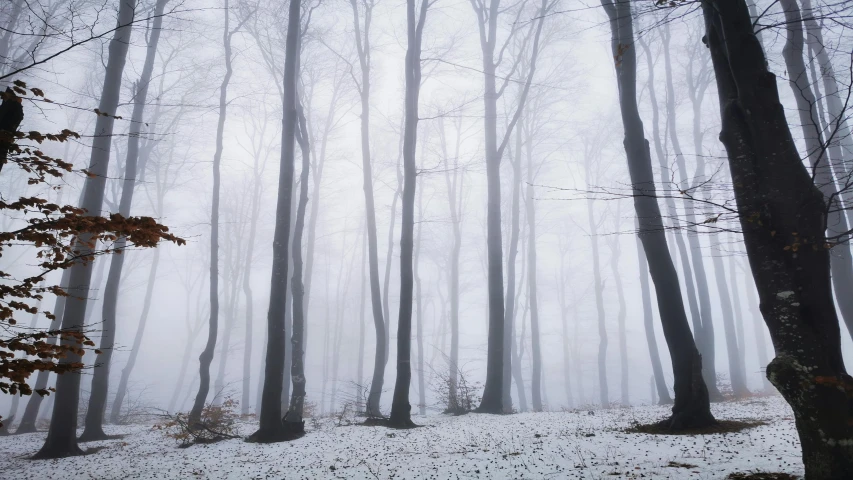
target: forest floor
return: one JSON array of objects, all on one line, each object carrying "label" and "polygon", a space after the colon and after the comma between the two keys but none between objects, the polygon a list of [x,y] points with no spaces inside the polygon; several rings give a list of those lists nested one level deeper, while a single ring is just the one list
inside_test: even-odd
[{"label": "forest floor", "polygon": [[[306,436],[293,442],[268,445],[248,444],[239,439],[182,448],[151,425],[107,426],[107,433],[126,435],[121,439],[87,443],[86,447],[103,447],[94,454],[58,460],[31,461],[27,458],[38,450],[44,441],[44,433],[0,437],[0,478],[65,479],[197,478],[202,479],[313,479],[330,478],[377,479],[530,479],[551,478],[606,479],[610,478],[689,479],[725,479],[730,473],[764,471],[801,475],[803,471],[792,413],[780,397],[761,397],[744,401],[713,404],[712,408],[717,419],[742,420],[762,420],[768,423],[736,433],[701,435],[654,435],[623,432],[637,423],[650,423],[665,417],[669,407],[643,406],[624,408],[519,414],[502,416],[475,414],[456,417],[439,415],[415,416],[414,421],[423,427],[405,430],[339,424],[337,417],[306,422]],[[240,424],[240,434],[250,435],[256,424]]]}]

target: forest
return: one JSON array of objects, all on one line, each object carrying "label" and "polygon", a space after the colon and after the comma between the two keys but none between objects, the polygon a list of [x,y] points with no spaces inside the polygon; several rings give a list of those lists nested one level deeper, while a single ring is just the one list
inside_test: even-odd
[{"label": "forest", "polygon": [[848,0],[19,0],[2,0],[0,18],[0,478],[283,478],[426,479],[663,478],[821,480],[853,478],[853,294],[853,3]]}]

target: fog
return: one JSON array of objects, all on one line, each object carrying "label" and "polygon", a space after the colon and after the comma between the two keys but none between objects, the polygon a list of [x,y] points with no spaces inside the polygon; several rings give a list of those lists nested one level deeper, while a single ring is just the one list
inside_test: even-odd
[{"label": "fog", "polygon": [[[139,417],[189,412],[199,388],[199,357],[209,336],[213,170],[224,97],[218,229],[218,328],[206,403],[235,399],[242,414],[260,414],[264,377],[280,171],[288,2],[169,0],[161,16],[149,0],[138,2],[121,83],[111,142],[102,215],[116,213],[121,202],[129,140],[138,135],[140,154],[131,215],[153,217],[186,243],[161,242],[156,248],[126,247],[118,296],[106,411],[108,419],[141,322],[144,326],[120,414],[123,423]],[[608,17],[598,2],[564,1],[503,4],[496,25],[497,141],[500,148],[500,216],[503,296],[512,323],[510,403],[503,410],[548,411],[653,405],[662,401],[652,365],[658,359],[669,397],[675,380],[652,281],[649,299],[644,299],[635,199],[626,159],[619,94]],[[367,0],[303,2],[297,97],[305,120],[298,122],[295,167],[290,228],[293,233],[301,184],[302,151],[309,152],[308,200],[302,234],[306,402],[315,416],[365,410],[377,346],[369,273],[362,148],[369,147],[375,214],[377,264],[382,314],[391,333],[379,411],[390,412],[396,376],[401,289],[407,29],[405,3]],[[636,64],[637,94],[667,239],[690,327],[711,324],[710,345],[698,344],[712,401],[775,392],[764,372],[774,353],[746,253],[721,128],[715,70],[702,39],[706,28],[698,1],[672,8],[633,1]],[[411,404],[413,414],[439,415],[448,409],[449,375],[471,387],[478,404],[486,380],[489,331],[487,179],[483,44],[490,38],[475,13],[484,3],[440,0],[429,4],[423,32],[417,121]],[[20,131],[58,132],[67,127],[82,136],[69,142],[40,144],[46,154],[72,163],[75,171],[47,184],[27,185],[25,172],[2,171],[2,198],[36,194],[59,204],[75,204],[82,195],[94,140],[103,135],[95,129],[119,1],[45,0],[38,3],[11,1],[0,8],[4,31],[3,84],[19,79],[42,90],[51,103],[26,104]],[[768,68],[777,74],[779,96],[802,159],[807,149],[783,54],[786,39],[783,10],[774,2],[758,1]],[[100,346],[104,330],[104,296],[113,255],[98,255],[92,263],[84,330]],[[850,85],[849,28],[826,21],[823,34],[840,85]],[[134,104],[156,18],[162,25],[139,133],[132,133]],[[20,278],[37,268],[27,245],[8,245],[0,259],[3,271]],[[78,424],[83,424],[98,356],[91,348],[83,357]],[[292,300],[288,285],[283,412],[287,410],[290,383]],[[363,143],[363,49],[369,49],[369,141]],[[11,31],[37,31],[41,24],[56,29],[36,47]],[[223,37],[228,17],[232,72],[227,84]],[[851,335],[841,326],[841,347],[846,365],[853,357]],[[453,299],[458,293],[458,360],[454,360]],[[643,308],[649,308],[657,352],[651,355]],[[732,372],[743,371],[746,391],[733,391]],[[12,214],[3,216],[4,231],[13,230],[23,219]],[[54,394],[43,400],[39,418],[50,418]],[[57,297],[46,294],[38,309],[52,311]],[[454,292],[454,252],[458,238],[458,292]],[[12,395],[2,395],[0,412],[10,412]],[[62,271],[53,271],[44,283],[58,286]],[[814,2],[842,16],[846,7]],[[42,313],[34,326],[47,329],[50,322]]]}]

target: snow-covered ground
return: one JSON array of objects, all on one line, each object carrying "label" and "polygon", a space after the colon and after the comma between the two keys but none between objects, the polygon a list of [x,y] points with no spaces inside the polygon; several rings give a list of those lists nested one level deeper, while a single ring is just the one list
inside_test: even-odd
[{"label": "snow-covered ground", "polygon": [[[799,445],[790,410],[779,397],[713,405],[714,414],[721,419],[763,419],[769,424],[737,433],[690,436],[668,436],[625,433],[621,431],[635,422],[648,423],[664,417],[668,409],[652,406],[589,411],[534,413],[498,416],[474,414],[458,417],[435,415],[414,418],[423,427],[406,431],[392,430],[383,427],[337,426],[335,419],[306,423],[307,436],[293,442],[269,445],[248,444],[238,439],[180,449],[175,442],[150,426],[108,427],[107,433],[126,434],[123,439],[89,443],[87,447],[106,447],[91,455],[52,461],[31,461],[26,458],[38,450],[44,439],[44,433],[0,437],[0,478],[63,479],[197,478],[202,479],[290,479],[347,478],[364,479],[579,478],[724,479],[729,473],[759,470],[802,474]],[[241,425],[241,433],[250,434],[254,425]]]}]

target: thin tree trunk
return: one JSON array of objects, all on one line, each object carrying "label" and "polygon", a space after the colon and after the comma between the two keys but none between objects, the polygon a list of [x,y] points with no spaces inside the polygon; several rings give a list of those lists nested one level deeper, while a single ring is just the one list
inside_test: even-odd
[{"label": "thin tree trunk", "polygon": [[620,211],[621,203],[617,199],[614,220],[614,231],[615,235],[611,235],[609,243],[611,254],[611,270],[613,275],[619,306],[617,316],[619,349],[620,353],[620,387],[621,403],[624,408],[630,405],[629,390],[629,365],[627,345],[626,318],[626,304],[624,296],[621,273],[619,269],[619,262],[621,253],[620,236],[621,213]]},{"label": "thin tree trunk", "polygon": [[290,343],[292,347],[291,353],[290,376],[293,386],[287,411],[283,419],[285,430],[294,434],[304,433],[304,424],[303,415],[306,392],[306,381],[304,363],[304,330],[306,314],[305,307],[306,301],[303,280],[303,269],[302,242],[308,198],[309,179],[311,160],[308,128],[305,114],[301,103],[297,105],[299,117],[298,129],[296,138],[300,146],[302,158],[302,168],[300,176],[300,188],[291,248],[293,267],[293,274],[291,280],[293,315]]},{"label": "thin tree trunk", "polygon": [[[598,220],[594,211],[594,201],[593,197],[588,197],[586,202],[587,210],[587,217],[589,228],[589,234],[593,264],[593,284],[597,315],[597,320],[599,343],[597,360],[599,388],[599,400],[601,407],[609,408],[609,395],[607,377],[606,358],[608,343],[603,296],[604,287],[601,274],[598,232]],[[588,189],[593,188],[591,177],[592,162],[601,160],[591,158],[592,152],[585,148],[585,181]]]},{"label": "thin tree trunk", "polygon": [[[438,125],[442,151],[445,163],[445,182],[447,187],[448,201],[452,225],[452,244],[449,262],[449,274],[450,326],[449,385],[449,400],[453,402],[457,394],[459,350],[459,275],[461,244],[461,230],[460,226],[462,210],[462,196],[464,177],[459,171],[459,157],[461,141],[461,118],[455,122],[455,145],[452,168],[448,160],[447,144],[443,118],[439,117]],[[446,314],[443,309],[442,317]],[[442,306],[445,301],[442,297]]]},{"label": "thin tree trunk", "polygon": [[145,295],[143,301],[143,306],[130,354],[126,364],[122,371],[117,392],[111,407],[110,416],[110,422],[114,424],[119,423],[122,404],[126,395],[129,379],[136,362],[146,326],[155,284],[160,257],[160,250],[156,249],[154,253],[147,283]]},{"label": "thin tree trunk", "polygon": [[223,33],[223,44],[225,52],[225,63],[226,71],[220,86],[219,113],[216,138],[216,148],[213,160],[213,183],[211,217],[210,258],[210,277],[209,281],[210,297],[210,312],[208,336],[207,342],[203,351],[199,357],[199,389],[190,412],[189,419],[191,424],[199,423],[210,388],[210,369],[216,344],[219,325],[219,304],[218,291],[219,263],[218,259],[219,249],[219,215],[220,193],[220,167],[223,148],[223,139],[227,108],[227,91],[233,71],[232,66],[231,40],[233,33],[229,29],[230,12],[229,7],[229,0],[224,0],[225,23]]},{"label": "thin tree trunk", "polygon": [[[702,356],[703,376],[712,398],[718,401],[716,382],[715,355],[715,337],[709,289],[700,240],[696,233],[688,231],[686,235],[688,241],[700,310],[701,329],[694,331],[695,342],[700,346],[700,352]],[[674,152],[679,179],[678,186],[679,191],[687,191],[690,187],[686,164],[677,131],[675,103],[675,90],[673,84],[670,54],[670,38],[669,25],[665,24],[663,31],[663,52],[665,61],[667,122],[667,129]],[[689,199],[683,203],[687,226],[697,224],[693,202]],[[697,147],[696,154],[697,169],[696,176],[701,179],[704,175],[704,158],[701,153],[701,149]],[[698,121],[698,117],[694,114],[694,121]]]},{"label": "thin tree trunk", "polygon": [[259,429],[249,437],[250,442],[267,443],[291,439],[300,435],[286,431],[282,419],[282,396],[286,349],[285,328],[285,312],[287,305],[288,267],[288,251],[291,219],[296,135],[298,123],[298,111],[297,84],[299,73],[299,39],[301,35],[301,1],[290,0],[288,14],[283,82],[283,99],[281,156],[274,236],[269,308],[267,322],[267,348],[265,358],[264,382],[259,419]]},{"label": "thin tree trunk", "polygon": [[[531,350],[532,358],[531,395],[534,411],[538,412],[543,410],[542,391],[542,366],[538,300],[537,293],[537,263],[536,240],[535,189],[534,185],[535,179],[533,160],[533,137],[528,128],[526,134],[527,181],[526,194],[526,218],[528,225],[528,235],[527,250],[528,260],[527,264],[528,270],[528,300],[530,305],[531,325]],[[520,163],[520,158],[516,161]]]},{"label": "thin tree trunk", "polygon": [[[36,425],[36,421],[38,417],[40,407],[44,397],[38,393],[30,397],[24,410],[24,412],[15,434],[32,433],[37,432]],[[52,311],[54,318],[50,323],[49,330],[54,331],[59,329],[63,318],[66,302],[66,296],[56,296],[54,307]],[[35,384],[33,388],[34,391],[43,391],[48,388],[49,372],[45,371],[39,371],[37,375]],[[70,279],[71,270],[67,269],[62,272],[62,276],[59,285],[64,291],[68,291],[68,287]],[[46,341],[52,345],[56,345],[57,337],[49,337]]]},{"label": "thin tree trunk", "polygon": [[630,45],[634,43],[633,22],[630,4],[622,0],[601,0],[610,20],[612,35],[612,50],[615,62],[623,125],[625,133],[624,143],[632,185],[635,209],[640,228],[639,235],[649,262],[651,276],[654,282],[662,324],[672,360],[675,383],[675,401],[671,417],[663,421],[662,425],[674,430],[693,427],[702,427],[716,422],[710,411],[708,391],[701,377],[702,360],[693,340],[684,308],[676,272],[667,245],[659,207],[657,203],[648,142],[644,138],[643,126],[637,106],[636,81],[636,54],[634,49],[623,50],[622,45]]},{"label": "thin tree trunk", "polygon": [[[696,344],[703,358],[713,357],[713,352],[707,354],[703,322],[697,297],[693,271],[690,261],[690,257],[681,232],[681,224],[673,195],[665,195],[665,203],[673,232],[671,237],[675,240],[680,259],[693,329]],[[654,66],[650,49],[641,35],[637,41],[644,50],[649,68],[649,74],[647,82],[652,111],[652,137],[659,166],[659,177],[661,185],[668,185],[672,181],[667,174],[669,168],[662,144],[663,137],[660,132],[659,125],[659,109],[656,97],[655,88]],[[719,401],[723,398],[716,386],[716,377],[713,371],[713,361],[703,362],[703,376],[712,401]]]},{"label": "thin tree trunk", "polygon": [[[424,359],[424,335],[423,294],[422,283],[419,274],[419,266],[420,258],[423,222],[420,221],[417,228],[413,262],[415,288],[417,327],[416,336],[418,349],[417,362],[418,384],[418,406],[420,415],[426,415],[426,401]],[[418,218],[423,218],[423,189],[418,191]],[[425,156],[425,142],[422,142],[421,156]]]},{"label": "thin tree trunk", "polygon": [[520,226],[520,210],[521,170],[522,136],[521,128],[516,128],[514,152],[508,156],[513,171],[510,211],[510,228],[507,258],[507,270],[505,303],[504,358],[503,373],[504,389],[503,398],[505,413],[512,412],[511,388],[511,375],[514,362],[512,355],[512,348],[516,302],[516,264],[517,260]]},{"label": "thin tree trunk", "polygon": [[401,287],[397,339],[397,373],[389,422],[391,426],[408,428],[413,426],[409,396],[411,380],[411,347],[414,283],[414,216],[416,193],[417,167],[416,159],[419,97],[421,81],[421,41],[429,0],[421,0],[419,12],[416,7],[416,0],[407,0],[407,22],[408,44],[405,63],[405,116],[403,150],[403,165],[404,183],[402,199],[402,209],[400,255],[400,271]]},{"label": "thin tree trunk", "polygon": [[[644,328],[650,355],[653,372],[653,387],[656,388],[657,394],[658,404],[663,405],[668,405],[673,403],[669,393],[660,360],[653,324],[653,316],[649,280],[649,271],[645,253],[638,235],[636,239],[638,254],[640,279],[641,291],[643,306]],[[653,403],[655,403],[654,399],[655,395],[653,393]]]},{"label": "thin tree trunk", "polygon": [[361,105],[361,140],[363,180],[368,237],[369,270],[371,293],[371,300],[376,336],[376,349],[373,374],[366,413],[370,417],[381,417],[380,402],[384,379],[386,343],[388,339],[385,333],[385,321],[382,309],[382,294],[379,283],[376,221],[373,190],[373,177],[369,135],[370,99],[370,72],[371,64],[370,29],[372,18],[373,0],[364,0],[364,18],[363,29],[359,16],[357,0],[350,0],[353,12],[355,39],[361,71],[361,81],[359,86]]},{"label": "thin tree trunk", "polygon": [[[114,122],[120,96],[121,82],[129,45],[136,4],[136,0],[127,0],[120,3],[117,19],[117,27],[109,44],[109,52],[99,107],[107,115],[98,115],[96,122],[89,167],[80,207],[86,210],[85,215],[92,216],[100,215],[102,209],[110,156]],[[77,443],[76,433],[80,388],[80,371],[73,371],[58,376],[56,384],[56,397],[49,431],[44,445],[33,458],[58,458],[83,454]],[[85,315],[92,275],[92,262],[76,262],[71,268],[67,292],[71,295],[67,298],[61,325],[62,330],[80,332],[85,329]],[[89,238],[85,236],[77,240],[74,247],[75,253],[85,257],[92,252],[87,245]],[[81,355],[69,354],[59,362],[65,364],[80,363]],[[77,345],[77,338],[69,336],[62,339],[60,343],[68,346]]]}]

